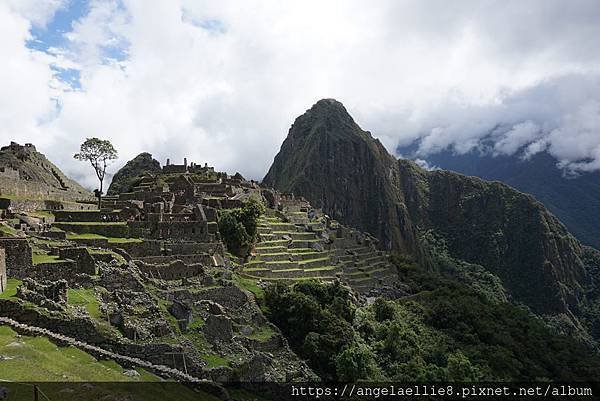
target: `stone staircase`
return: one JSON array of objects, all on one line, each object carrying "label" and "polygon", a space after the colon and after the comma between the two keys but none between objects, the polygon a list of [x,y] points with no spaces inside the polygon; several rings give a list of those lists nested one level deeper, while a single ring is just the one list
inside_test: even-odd
[{"label": "stone staircase", "polygon": [[285,221],[271,212],[260,219],[258,228],[259,240],[253,257],[244,266],[244,274],[250,277],[266,280],[290,280],[294,281],[306,279],[314,279],[332,280],[342,274],[342,270],[337,265],[334,252],[325,249],[324,240],[315,232],[308,231],[301,225]]},{"label": "stone staircase", "polygon": [[367,292],[372,289],[392,282],[397,279],[395,267],[389,262],[385,252],[377,250],[364,234],[348,229],[329,231],[319,217],[310,219],[308,213],[296,210],[279,213],[270,210],[260,219],[258,229],[259,239],[252,257],[244,264],[243,273],[247,277],[269,281],[283,280],[292,282],[309,279],[319,279],[328,281],[339,278],[360,292]]}]

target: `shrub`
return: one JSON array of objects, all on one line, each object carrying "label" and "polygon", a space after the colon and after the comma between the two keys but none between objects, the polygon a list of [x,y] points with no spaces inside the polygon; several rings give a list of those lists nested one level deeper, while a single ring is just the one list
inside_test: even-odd
[{"label": "shrub", "polygon": [[239,256],[245,256],[249,247],[256,241],[258,219],[265,210],[264,205],[256,200],[252,199],[241,208],[219,211],[219,231],[223,240],[229,251]]}]

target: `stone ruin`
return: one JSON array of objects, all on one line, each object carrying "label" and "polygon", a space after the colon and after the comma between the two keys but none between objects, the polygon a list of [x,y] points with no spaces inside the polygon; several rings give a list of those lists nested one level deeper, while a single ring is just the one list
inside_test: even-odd
[{"label": "stone ruin", "polygon": [[39,281],[29,278],[24,278],[22,284],[17,289],[17,297],[35,304],[43,308],[50,310],[55,310],[59,311],[64,310],[68,300],[68,286],[66,280],[50,281]]},{"label": "stone ruin", "polygon": [[[18,293],[18,297],[50,310],[73,312],[67,305],[67,285],[94,288],[99,305],[99,319],[132,343],[132,352],[142,345],[174,336],[171,325],[176,320],[177,336],[197,335],[216,352],[245,361],[235,368],[216,368],[210,374],[220,378],[277,377],[287,370],[273,366],[273,357],[263,357],[266,353],[282,353],[286,362],[291,358],[285,342],[276,328],[270,326],[251,295],[234,284],[232,273],[263,283],[278,280],[292,281],[313,278],[331,281],[341,279],[361,290],[368,290],[391,277],[389,264],[367,236],[336,224],[302,198],[261,187],[238,174],[230,176],[205,165],[188,164],[186,159],[183,165],[166,164],[160,174],[143,176],[130,192],[103,198],[101,210],[59,210],[54,212],[53,235],[45,231],[26,233],[32,237],[58,240],[61,246],[47,245],[45,249],[54,260],[33,264],[31,256],[32,250],[27,239],[0,238],[0,246],[6,247],[8,277],[26,278]],[[241,206],[250,199],[261,199],[268,207],[267,214],[261,217],[258,228],[259,240],[249,260],[228,256],[218,231],[218,210]],[[189,347],[189,341],[182,337],[182,345],[190,354],[191,366],[204,366],[203,356]],[[274,333],[266,339],[252,334],[266,327]],[[165,358],[162,363],[178,365],[176,361]],[[154,352],[146,357],[159,358]],[[115,263],[114,254],[122,257]],[[254,371],[248,367],[261,366]]]}]

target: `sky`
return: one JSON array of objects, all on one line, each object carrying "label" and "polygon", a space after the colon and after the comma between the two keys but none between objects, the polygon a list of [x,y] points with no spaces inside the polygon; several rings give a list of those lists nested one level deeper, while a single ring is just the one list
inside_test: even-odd
[{"label": "sky", "polygon": [[72,157],[86,137],[109,139],[119,151],[119,159],[109,168],[111,174],[141,151],[151,152],[158,161],[182,162],[183,158],[255,179],[263,178],[295,118],[323,97],[340,100],[360,125],[382,141],[389,151],[416,142],[421,156],[447,149],[458,153],[515,154],[526,158],[538,152],[549,152],[559,160],[557,167],[576,174],[600,169],[600,1],[508,0],[447,1],[439,0],[312,1],[94,0],[0,0],[0,144],[32,142],[66,173],[92,189],[96,184],[92,169]]}]

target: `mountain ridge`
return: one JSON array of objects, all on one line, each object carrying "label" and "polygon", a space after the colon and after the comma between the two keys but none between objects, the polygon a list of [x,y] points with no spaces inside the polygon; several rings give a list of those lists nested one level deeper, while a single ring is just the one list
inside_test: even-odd
[{"label": "mountain ridge", "polygon": [[429,165],[471,176],[476,176],[484,179],[501,181],[523,192],[532,194],[565,224],[569,230],[583,243],[600,249],[600,215],[596,212],[600,207],[600,172],[585,172],[575,176],[565,174],[557,165],[559,161],[546,152],[538,153],[524,160],[518,153],[511,156],[482,153],[475,151],[464,154],[457,154],[451,150],[447,150],[425,156],[417,156],[415,146],[399,147],[396,151],[410,159],[420,158],[425,160]]},{"label": "mountain ridge", "polygon": [[[413,255],[421,264],[435,265],[429,245],[422,238],[431,230],[455,258],[482,265],[489,271],[499,276],[516,302],[523,302],[539,314],[571,314],[582,295],[587,276],[580,257],[581,246],[559,221],[532,197],[500,183],[490,183],[480,179],[444,171],[426,171],[410,161],[398,160],[387,152],[380,142],[358,126],[341,105],[328,100],[318,102],[303,115],[297,118],[263,182],[277,189],[298,194],[345,224],[355,226],[376,236],[384,248]],[[336,106],[331,117],[326,116],[332,104]]]}]

